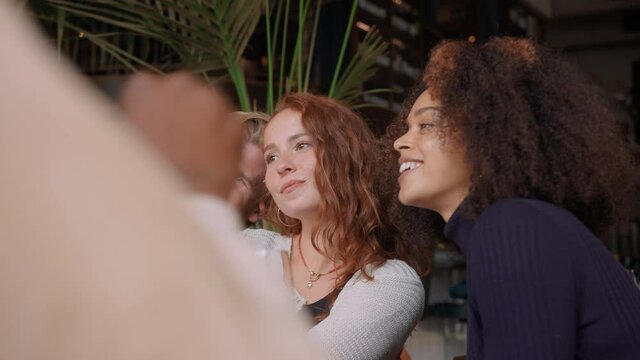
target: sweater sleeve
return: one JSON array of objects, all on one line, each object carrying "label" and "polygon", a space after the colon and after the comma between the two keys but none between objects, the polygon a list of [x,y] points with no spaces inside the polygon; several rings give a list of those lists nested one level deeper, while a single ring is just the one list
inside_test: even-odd
[{"label": "sweater sleeve", "polygon": [[470,339],[469,352],[471,360],[475,357],[496,360],[519,359],[574,360],[576,315],[575,302],[575,281],[570,249],[567,241],[561,241],[563,237],[571,236],[572,223],[564,224],[562,220],[555,219],[521,200],[506,200],[498,203],[487,210],[478,221],[472,235],[468,257],[468,282],[470,297],[470,327],[478,328],[479,337],[474,340]]},{"label": "sweater sleeve", "polygon": [[344,288],[336,300],[329,316],[310,330],[311,337],[329,354],[331,359],[360,359],[364,360],[387,359],[395,359],[401,351],[405,341],[420,319],[422,314],[425,298],[424,288],[416,272],[403,261],[389,259],[384,265],[373,272],[374,280],[366,281],[357,274]]}]

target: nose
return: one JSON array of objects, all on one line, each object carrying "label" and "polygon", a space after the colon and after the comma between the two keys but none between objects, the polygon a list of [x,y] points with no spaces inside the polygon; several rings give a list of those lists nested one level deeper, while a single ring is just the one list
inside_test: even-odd
[{"label": "nose", "polygon": [[294,164],[291,160],[289,155],[287,154],[282,154],[280,158],[276,167],[276,169],[279,175],[283,176],[296,170],[296,168]]},{"label": "nose", "polygon": [[393,146],[396,151],[401,152],[401,150],[407,150],[411,149],[413,145],[412,144],[410,140],[409,134],[408,130],[407,132],[397,139],[394,142]]}]

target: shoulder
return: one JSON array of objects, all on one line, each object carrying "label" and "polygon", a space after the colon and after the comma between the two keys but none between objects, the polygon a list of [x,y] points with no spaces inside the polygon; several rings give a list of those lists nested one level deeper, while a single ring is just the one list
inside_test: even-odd
[{"label": "shoulder", "polygon": [[384,264],[372,270],[373,279],[366,279],[357,272],[340,292],[330,313],[330,317],[335,321],[339,319],[349,319],[363,323],[375,323],[379,326],[392,328],[396,326],[403,328],[413,328],[420,318],[422,314],[425,301],[425,293],[423,284],[415,271],[402,260],[387,260]]},{"label": "shoulder", "polygon": [[262,229],[245,229],[240,233],[240,237],[259,255],[265,255],[272,252],[289,251],[290,241],[290,237],[282,235],[273,231]]},{"label": "shoulder", "polygon": [[270,243],[275,243],[283,241],[284,237],[280,234],[276,232],[268,230],[262,229],[246,229],[240,232],[241,237],[249,241],[260,241]]},{"label": "shoulder", "polygon": [[327,348],[327,351],[332,358],[367,359],[396,358],[407,338],[421,318],[425,302],[424,288],[415,271],[403,261],[395,260],[387,260],[384,264],[372,269],[373,280],[367,280],[356,274],[339,294],[328,317],[311,330],[311,335]]},{"label": "shoulder", "polygon": [[390,259],[386,261],[383,265],[376,267],[370,267],[367,269],[374,279],[388,279],[388,278],[405,280],[412,282],[420,282],[420,279],[416,271],[405,262],[401,260]]},{"label": "shoulder", "polygon": [[[589,233],[585,226],[570,212],[553,204],[537,200],[517,198],[509,198],[497,202],[485,210],[478,218],[471,234],[472,240],[470,244],[471,250],[469,260],[474,262],[484,258],[484,262],[496,262],[501,257],[506,254],[551,262],[556,261],[566,261],[572,257],[572,250],[585,235]],[[505,261],[515,267],[519,264]]]},{"label": "shoulder", "polygon": [[395,292],[401,297],[401,293],[419,299],[424,297],[424,288],[420,278],[414,269],[409,266],[406,262],[399,260],[388,260],[383,264],[376,267],[368,266],[366,270],[372,277],[369,281],[359,272],[354,275],[346,285],[342,292],[349,292],[351,288],[362,289],[368,289],[375,292],[385,293],[380,290],[389,290]]},{"label": "shoulder", "polygon": [[571,237],[578,232],[582,233],[589,230],[572,213],[565,209],[547,202],[532,199],[514,198],[509,198],[498,201],[485,210],[478,218],[474,230],[475,236],[480,232],[489,232],[493,239],[498,240],[507,235],[517,235],[526,237],[543,236],[547,238],[551,235],[558,236]]},{"label": "shoulder", "polygon": [[533,199],[515,198],[507,198],[496,202],[484,211],[480,216],[478,222],[482,221],[491,220],[497,218],[510,219],[524,215],[532,221],[544,221],[561,220],[578,221],[572,213],[560,207],[547,202]]}]

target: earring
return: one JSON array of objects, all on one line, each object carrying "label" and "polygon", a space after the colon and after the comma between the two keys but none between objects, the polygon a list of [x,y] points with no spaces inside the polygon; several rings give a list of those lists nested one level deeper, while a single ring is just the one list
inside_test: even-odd
[{"label": "earring", "polygon": [[281,217],[281,211],[278,207],[277,212],[276,218],[277,216],[277,218],[284,226],[289,227],[293,227],[297,225],[297,222],[294,222],[294,224],[287,224]]}]

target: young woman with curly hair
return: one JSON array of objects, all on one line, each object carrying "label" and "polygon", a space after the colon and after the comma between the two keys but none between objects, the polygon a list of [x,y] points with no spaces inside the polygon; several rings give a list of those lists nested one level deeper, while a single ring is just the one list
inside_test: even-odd
[{"label": "young woman with curly hair", "polygon": [[282,275],[292,288],[297,307],[311,314],[316,323],[310,331],[311,335],[333,359],[395,359],[400,354],[405,341],[421,317],[424,304],[424,289],[411,259],[415,254],[397,234],[397,230],[388,220],[374,189],[374,163],[371,159],[377,148],[375,139],[360,117],[339,103],[324,97],[307,94],[292,94],[281,100],[264,133],[264,157],[267,167],[265,182],[270,195],[266,201],[265,219],[282,229],[281,234],[265,230],[248,230],[243,234]]},{"label": "young woman with curly hair", "polygon": [[603,98],[580,72],[554,52],[525,39],[493,38],[482,45],[448,40],[435,48],[426,67],[422,90],[401,124],[391,127],[387,136],[396,138],[394,146],[399,155],[399,199],[403,204],[435,211],[446,221],[445,236],[457,245],[467,259],[468,311],[468,359],[546,359],[640,359],[640,292],[632,279],[596,236],[627,215],[636,194],[637,170],[629,144]]}]

